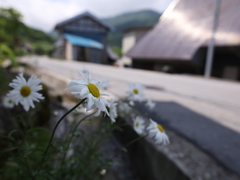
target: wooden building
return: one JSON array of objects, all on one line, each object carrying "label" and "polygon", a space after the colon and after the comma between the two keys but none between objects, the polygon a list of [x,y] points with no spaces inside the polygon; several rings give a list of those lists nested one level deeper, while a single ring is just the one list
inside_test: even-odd
[{"label": "wooden building", "polygon": [[53,56],[57,58],[77,61],[81,61],[97,63],[106,64],[112,63],[113,60],[109,57],[108,53],[107,42],[107,34],[113,27],[89,13],[88,11],[84,13],[70,19],[64,21],[56,25],[55,29],[58,33],[58,37],[55,43],[55,48]]},{"label": "wooden building", "polygon": [[[152,27],[131,27],[131,28],[124,30],[123,34],[122,43],[122,53],[124,54],[130,50],[141,38],[145,33],[149,31]],[[123,55],[120,60],[122,63],[124,67],[132,67],[132,59],[129,57]]]},{"label": "wooden building", "polygon": [[[133,67],[137,68],[177,73],[186,73],[203,74],[205,66],[207,48],[211,35],[214,18],[215,0],[175,0],[168,8],[160,18],[158,24],[138,41],[138,43],[125,54],[133,59]],[[215,50],[212,69],[212,76],[236,80],[240,80],[240,10],[240,0],[219,0],[221,4],[219,9],[216,34],[215,35]]]}]

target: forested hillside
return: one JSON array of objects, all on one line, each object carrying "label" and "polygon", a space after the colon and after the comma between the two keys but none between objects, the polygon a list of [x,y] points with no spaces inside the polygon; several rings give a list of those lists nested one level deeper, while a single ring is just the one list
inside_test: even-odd
[{"label": "forested hillside", "polygon": [[145,10],[141,11],[126,13],[113,17],[104,19],[102,19],[115,27],[115,28],[113,32],[109,33],[108,38],[108,42],[110,45],[111,46],[117,48],[115,47],[121,48],[122,32],[126,29],[133,27],[150,27],[154,25],[158,20],[161,14],[157,12],[150,10]]},{"label": "forested hillside", "polygon": [[20,55],[29,54],[38,54],[42,55],[45,54],[49,54],[53,49],[54,38],[43,32],[39,30],[34,29],[27,26],[22,22],[22,16],[19,12],[12,8],[0,8],[0,60],[2,60],[6,58],[10,59],[14,61],[15,57]]}]

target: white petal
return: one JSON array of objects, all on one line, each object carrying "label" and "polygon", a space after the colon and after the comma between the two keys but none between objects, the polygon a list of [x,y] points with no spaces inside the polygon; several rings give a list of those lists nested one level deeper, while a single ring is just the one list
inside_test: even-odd
[{"label": "white petal", "polygon": [[82,89],[80,93],[81,96],[85,96],[89,93],[89,89],[85,86],[86,87]]},{"label": "white petal", "polygon": [[102,111],[98,109],[97,112],[92,116],[96,116],[95,117],[99,116],[99,115],[101,112]]},{"label": "white petal", "polygon": [[88,96],[87,103],[87,110],[90,110],[92,107],[94,103],[93,96],[89,94]]}]

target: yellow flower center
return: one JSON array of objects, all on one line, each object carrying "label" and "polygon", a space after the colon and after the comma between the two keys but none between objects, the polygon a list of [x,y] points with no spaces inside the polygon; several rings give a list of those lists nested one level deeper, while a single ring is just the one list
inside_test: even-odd
[{"label": "yellow flower center", "polygon": [[99,98],[100,97],[100,93],[98,88],[96,87],[98,86],[93,85],[95,84],[89,83],[88,86],[88,88],[91,94],[95,97]]},{"label": "yellow flower center", "polygon": [[29,96],[31,92],[31,91],[30,87],[26,86],[23,86],[20,91],[21,95],[25,97]]},{"label": "yellow flower center", "polygon": [[164,128],[160,125],[158,123],[157,128],[162,132],[164,132]]},{"label": "yellow flower center", "polygon": [[135,125],[137,128],[139,125],[139,123],[137,121]]},{"label": "yellow flower center", "polygon": [[136,94],[138,94],[139,93],[138,89],[135,89],[132,91]]}]

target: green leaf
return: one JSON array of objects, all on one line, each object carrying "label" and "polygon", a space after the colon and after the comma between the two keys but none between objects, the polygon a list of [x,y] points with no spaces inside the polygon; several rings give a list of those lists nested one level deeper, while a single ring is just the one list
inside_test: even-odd
[{"label": "green leaf", "polygon": [[8,138],[13,140],[14,138],[12,136],[13,133],[18,131],[15,129],[11,131],[8,133]]},{"label": "green leaf", "polygon": [[4,153],[15,150],[16,149],[18,149],[18,147],[8,147],[10,148],[6,148],[0,151],[0,153]]},{"label": "green leaf", "polygon": [[125,148],[121,148],[122,151],[127,152],[127,149]]},{"label": "green leaf", "polygon": [[33,149],[31,149],[25,152],[23,157],[25,158],[35,150]]},{"label": "green leaf", "polygon": [[62,144],[58,141],[55,141],[51,144],[54,144],[52,145],[58,147],[60,152],[63,153],[65,153],[66,152]]},{"label": "green leaf", "polygon": [[35,152],[41,152],[39,153],[43,154],[45,150],[40,148],[37,148],[36,147]]},{"label": "green leaf", "polygon": [[116,131],[117,129],[118,131],[123,132],[123,129],[120,127],[116,127]]},{"label": "green leaf", "polygon": [[36,128],[32,128],[28,130],[27,129],[27,133],[30,133],[36,131],[49,131],[45,128],[39,127],[34,127]]},{"label": "green leaf", "polygon": [[47,171],[44,170],[40,171],[40,174],[43,176],[48,180],[55,180],[55,179],[52,174],[51,174]]},{"label": "green leaf", "polygon": [[46,162],[49,157],[50,159],[50,157],[55,155],[59,153],[61,151],[56,150],[58,151],[52,151],[46,154]]},{"label": "green leaf", "polygon": [[25,120],[20,116],[19,115],[20,123],[25,127],[27,127],[27,124]]},{"label": "green leaf", "polygon": [[9,161],[12,161],[17,163],[22,170],[23,168],[26,172],[28,169],[24,162],[21,160],[17,158],[9,158]]}]

